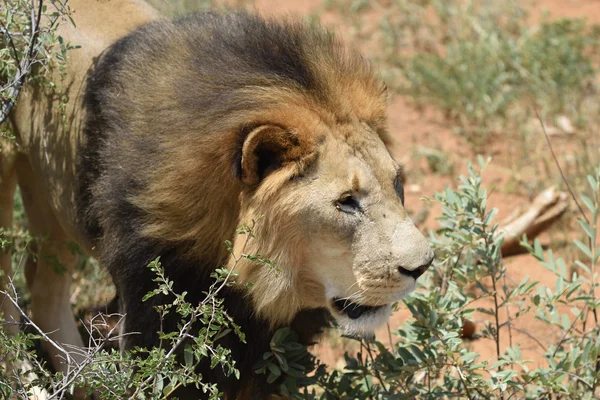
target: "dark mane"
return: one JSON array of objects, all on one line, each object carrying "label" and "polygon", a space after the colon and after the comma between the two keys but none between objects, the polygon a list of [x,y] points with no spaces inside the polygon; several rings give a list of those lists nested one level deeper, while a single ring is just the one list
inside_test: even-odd
[{"label": "dark mane", "polygon": [[[157,344],[158,317],[149,303],[141,303],[142,296],[155,287],[146,263],[159,256],[170,279],[176,282],[176,290],[194,293],[187,300],[202,301],[202,292],[211,284],[210,272],[224,263],[228,256],[223,242],[234,235],[239,213],[241,145],[253,126],[264,123],[285,124],[272,116],[297,107],[318,114],[324,123],[333,123],[357,115],[384,136],[385,104],[382,100],[382,86],[374,77],[369,64],[357,53],[344,50],[337,38],[322,28],[294,20],[274,21],[244,12],[224,13],[207,12],[193,15],[173,22],[164,20],[144,26],[115,43],[103,55],[88,80],[85,101],[87,115],[80,161],[78,217],[91,244],[101,247],[101,262],[108,267],[128,313],[125,330],[143,334],[129,337],[126,348]],[[226,380],[220,372],[202,364],[200,368],[205,379],[218,382],[231,400],[243,385],[254,384],[257,398],[265,397],[274,387],[253,377],[252,365],[268,347],[270,336],[277,328],[255,316],[251,304],[240,290],[228,289],[223,293],[229,313],[242,328],[251,346],[244,345],[229,334],[222,343],[231,349],[244,381]],[[311,343],[327,323],[329,313],[323,309],[301,311],[292,323],[305,344]],[[369,108],[347,96],[353,90],[361,92],[360,102],[369,101]]]}]

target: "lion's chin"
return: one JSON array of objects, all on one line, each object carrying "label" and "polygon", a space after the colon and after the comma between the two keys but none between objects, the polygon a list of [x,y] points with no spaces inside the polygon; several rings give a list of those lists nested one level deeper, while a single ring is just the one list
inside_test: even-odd
[{"label": "lion's chin", "polygon": [[392,308],[390,304],[374,306],[362,305],[356,304],[343,299],[334,298],[331,303],[330,311],[341,329],[347,334],[356,335],[366,335],[371,334],[379,327],[387,322],[392,313]]}]

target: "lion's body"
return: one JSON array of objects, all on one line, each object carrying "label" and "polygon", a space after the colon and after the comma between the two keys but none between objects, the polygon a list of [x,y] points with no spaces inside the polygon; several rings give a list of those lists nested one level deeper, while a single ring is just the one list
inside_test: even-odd
[{"label": "lion's body", "polygon": [[[221,292],[228,311],[245,332],[249,347],[230,335],[222,343],[232,349],[243,379],[239,382],[224,378],[220,372],[201,365],[204,378],[221,383],[229,399],[248,389],[259,399],[274,389],[253,376],[252,366],[268,347],[270,336],[279,327],[291,324],[305,344],[313,341],[332,313],[351,330],[368,330],[388,314],[379,304],[388,304],[413,289],[417,271],[424,271],[431,259],[431,250],[405,214],[395,164],[382,143],[386,138],[385,94],[369,66],[359,54],[345,50],[337,39],[318,27],[292,21],[268,21],[247,13],[204,13],[173,22],[162,20],[145,26],[108,47],[117,38],[156,16],[150,8],[134,1],[112,1],[107,7],[135,7],[138,13],[112,13],[108,19],[117,25],[92,29],[84,8],[73,4],[79,33],[66,37],[84,48],[72,53],[66,83],[70,101],[67,111],[68,130],[63,128],[51,99],[33,88],[22,96],[12,120],[18,137],[20,155],[3,154],[3,184],[14,188],[13,170],[17,174],[33,234],[48,235],[62,262],[72,265],[64,243],[73,240],[109,268],[126,314],[123,331],[142,333],[126,337],[124,348],[157,345],[160,323],[151,303],[140,299],[155,286],[147,263],[158,256],[177,291],[186,291],[191,302],[201,301],[215,268],[234,263],[223,242],[234,240],[234,251],[266,255],[275,260],[281,272],[277,273],[244,260],[236,265],[239,285]],[[35,306],[48,298],[58,298],[52,311],[60,315],[57,322],[42,316],[44,329],[58,328],[58,342],[80,345],[68,307],[68,278],[49,278],[48,266],[38,263],[30,280]],[[248,247],[235,239],[236,225],[263,217]],[[351,301],[358,314],[335,308],[339,298]],[[46,277],[44,290],[35,287],[38,274]],[[176,329],[175,321],[166,321],[165,329]],[[116,15],[137,15],[135,21]],[[105,3],[88,8],[104,10]],[[57,282],[49,291],[48,282]]]}]

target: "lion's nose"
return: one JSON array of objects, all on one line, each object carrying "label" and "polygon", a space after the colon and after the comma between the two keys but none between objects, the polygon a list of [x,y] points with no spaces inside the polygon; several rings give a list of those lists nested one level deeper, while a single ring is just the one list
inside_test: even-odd
[{"label": "lion's nose", "polygon": [[434,259],[433,255],[428,262],[412,270],[407,269],[403,267],[402,266],[398,267],[398,271],[403,275],[407,275],[413,277],[415,280],[421,276],[431,265]]}]

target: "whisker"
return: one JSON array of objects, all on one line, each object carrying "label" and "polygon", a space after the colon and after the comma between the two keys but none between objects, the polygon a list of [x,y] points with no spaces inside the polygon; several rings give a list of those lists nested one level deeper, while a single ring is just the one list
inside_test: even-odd
[{"label": "whisker", "polygon": [[350,296],[348,297],[343,299],[344,301],[344,306],[342,310],[343,311],[345,311],[348,307],[354,303],[356,303],[365,298],[364,297],[363,295],[366,290],[367,289],[363,289],[354,293]]},{"label": "whisker", "polygon": [[353,287],[359,284],[359,282],[357,281],[354,283],[349,287],[345,290],[345,293],[350,291]]}]

